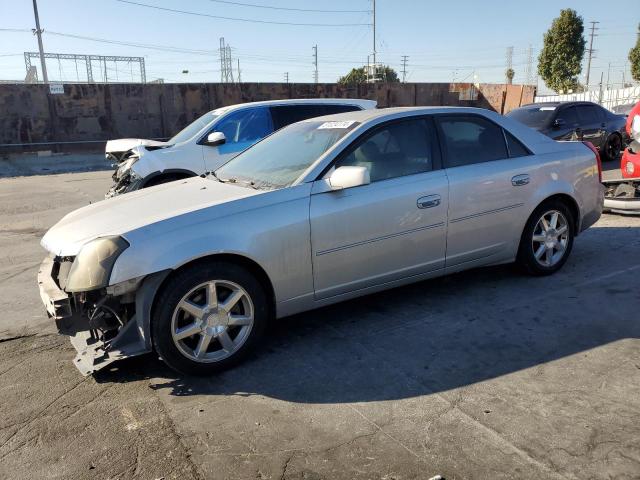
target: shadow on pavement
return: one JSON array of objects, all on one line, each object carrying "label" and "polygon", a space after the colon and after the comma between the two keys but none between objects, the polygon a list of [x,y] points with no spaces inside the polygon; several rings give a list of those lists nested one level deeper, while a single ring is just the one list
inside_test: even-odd
[{"label": "shadow on pavement", "polygon": [[115,368],[95,375],[98,382],[123,382],[152,378],[151,389],[169,389],[172,395],[261,395],[301,403],[367,402],[412,397],[461,387],[546,363],[622,339],[640,337],[640,324],[637,320],[640,292],[635,285],[640,271],[640,255],[633,255],[616,265],[597,257],[598,250],[611,245],[611,236],[621,243],[634,238],[636,251],[640,244],[636,228],[597,228],[586,232],[594,238],[582,250],[579,239],[572,258],[562,271],[552,277],[534,278],[523,275],[511,266],[486,268],[422,282],[309,312],[275,322],[258,351],[235,369],[207,378],[181,378],[169,369],[153,354],[116,363]]}]

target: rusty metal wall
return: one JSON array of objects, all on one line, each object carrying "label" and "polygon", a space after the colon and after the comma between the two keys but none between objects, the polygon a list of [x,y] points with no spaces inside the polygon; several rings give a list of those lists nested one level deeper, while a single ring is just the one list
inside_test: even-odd
[{"label": "rusty metal wall", "polygon": [[522,104],[533,102],[536,87],[528,86],[494,84],[442,83],[366,84],[350,87],[333,84],[288,84],[247,83],[239,85],[228,84],[64,84],[65,94],[51,95],[47,85],[5,84],[0,86],[0,152],[45,149],[70,150],[78,141],[84,147],[102,148],[105,140],[122,137],[167,138],[202,114],[217,107],[239,103],[274,99],[327,97],[376,99],[379,107],[427,105],[472,106],[487,108],[504,113]]}]

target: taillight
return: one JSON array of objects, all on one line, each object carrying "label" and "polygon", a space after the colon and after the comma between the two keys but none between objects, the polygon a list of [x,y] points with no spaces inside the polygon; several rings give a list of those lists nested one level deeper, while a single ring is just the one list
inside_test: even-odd
[{"label": "taillight", "polygon": [[588,147],[595,154],[597,162],[598,169],[599,181],[602,182],[602,164],[600,155],[598,150],[597,149],[591,142],[587,141],[583,141],[582,143]]}]

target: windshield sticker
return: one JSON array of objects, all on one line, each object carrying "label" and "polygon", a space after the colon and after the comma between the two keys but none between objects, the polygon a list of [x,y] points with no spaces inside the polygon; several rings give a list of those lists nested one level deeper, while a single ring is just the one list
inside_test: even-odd
[{"label": "windshield sticker", "polygon": [[324,123],[317,128],[320,129],[344,129],[348,128],[355,123],[357,122],[354,121],[330,121]]},{"label": "windshield sticker", "polygon": [[557,108],[555,107],[542,107],[541,106],[540,111],[553,111]]}]

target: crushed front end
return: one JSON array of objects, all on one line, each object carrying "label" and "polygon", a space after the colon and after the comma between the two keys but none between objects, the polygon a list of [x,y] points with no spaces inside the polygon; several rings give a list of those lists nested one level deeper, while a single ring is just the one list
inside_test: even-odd
[{"label": "crushed front end", "polygon": [[54,319],[60,334],[69,336],[77,354],[73,363],[83,375],[88,375],[108,365],[116,360],[150,351],[149,341],[145,339],[144,331],[140,328],[136,316],[136,294],[140,281],[136,280],[115,286],[74,293],[66,292],[69,276],[75,257],[58,257],[51,255],[42,262],[38,275],[38,284],[41,297],[50,318]]},{"label": "crushed front end", "polygon": [[633,141],[623,153],[621,161],[621,171],[623,179],[603,182],[605,186],[605,192],[604,209],[614,213],[625,214],[640,214],[640,141]]}]

